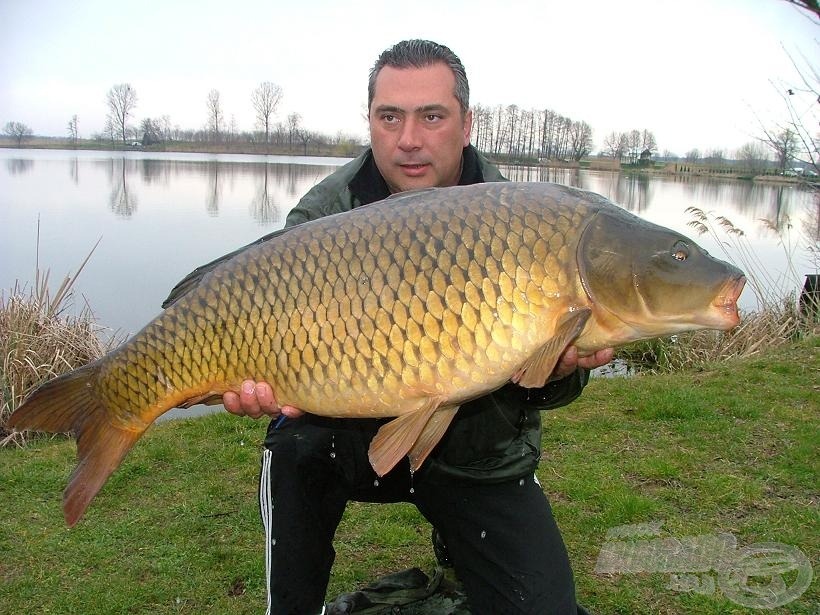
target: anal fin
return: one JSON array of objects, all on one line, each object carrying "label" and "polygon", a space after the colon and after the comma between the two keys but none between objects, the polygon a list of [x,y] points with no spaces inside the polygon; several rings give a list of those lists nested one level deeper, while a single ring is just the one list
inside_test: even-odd
[{"label": "anal fin", "polygon": [[459,406],[445,406],[437,409],[428,421],[416,442],[409,451],[410,469],[415,472],[423,463],[429,454],[439,442],[445,433],[456,413]]},{"label": "anal fin", "polygon": [[368,456],[372,467],[379,476],[383,476],[388,472],[413,448],[428,422],[439,407],[443,400],[440,396],[429,397],[424,406],[415,411],[401,415],[381,427],[376,434],[369,447]]}]

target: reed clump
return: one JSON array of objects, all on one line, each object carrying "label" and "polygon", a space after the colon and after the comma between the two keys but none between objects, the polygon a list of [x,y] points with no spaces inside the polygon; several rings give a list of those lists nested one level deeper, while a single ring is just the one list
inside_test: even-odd
[{"label": "reed clump", "polygon": [[730,331],[703,330],[635,343],[619,350],[618,357],[636,371],[672,372],[697,369],[709,364],[731,359],[752,357],[764,350],[796,342],[801,339],[820,336],[820,319],[800,312],[793,298],[789,296],[778,303],[770,303],[762,310],[741,314],[741,325]]},{"label": "reed clump", "polygon": [[102,338],[103,328],[98,326],[88,305],[84,305],[76,314],[72,314],[73,300],[72,286],[79,273],[65,278],[53,294],[49,291],[48,271],[40,272],[38,267],[34,286],[27,287],[17,283],[8,291],[0,291],[0,446],[25,444],[26,434],[5,429],[8,418],[30,391],[43,382],[100,358],[117,343],[116,336],[108,336],[107,342]]}]

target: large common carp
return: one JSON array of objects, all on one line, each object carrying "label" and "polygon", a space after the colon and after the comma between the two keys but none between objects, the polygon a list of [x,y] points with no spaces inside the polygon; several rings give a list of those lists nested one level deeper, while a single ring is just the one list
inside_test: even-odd
[{"label": "large common carp", "polygon": [[63,495],[66,523],[74,526],[96,493],[151,423],[169,409],[212,399],[237,388],[246,377],[270,382],[279,402],[331,417],[399,417],[382,426],[370,446],[370,461],[381,476],[407,454],[417,469],[445,432],[459,405],[512,381],[526,387],[544,386],[564,348],[574,343],[582,354],[635,340],[701,328],[730,329],[739,322],[736,301],[746,280],[737,268],[713,258],[682,235],[641,220],[594,193],[546,183],[495,183],[412,192],[291,228],[192,273],[177,288],[167,309],[128,341],[99,360],[40,386],[9,419],[11,427],[76,434],[79,462]]}]

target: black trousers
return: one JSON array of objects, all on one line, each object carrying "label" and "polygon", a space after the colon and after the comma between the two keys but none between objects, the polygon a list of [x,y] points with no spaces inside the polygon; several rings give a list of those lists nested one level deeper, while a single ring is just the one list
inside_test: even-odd
[{"label": "black trousers", "polygon": [[348,421],[338,422],[306,418],[286,421],[279,429],[269,431],[263,456],[260,480],[260,509],[266,533],[266,565],[268,577],[268,614],[309,615],[321,613],[335,552],[331,543],[347,502],[412,502],[441,535],[474,614],[572,614],[577,612],[572,574],[567,553],[546,497],[533,476],[492,484],[434,480],[427,477],[423,467],[412,478],[406,460],[381,479],[373,471],[367,459],[367,448],[377,426],[369,427],[368,422]]}]

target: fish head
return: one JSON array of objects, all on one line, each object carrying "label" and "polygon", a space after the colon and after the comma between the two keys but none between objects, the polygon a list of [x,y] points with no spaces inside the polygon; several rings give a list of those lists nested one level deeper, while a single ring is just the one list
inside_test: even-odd
[{"label": "fish head", "polygon": [[585,228],[579,241],[577,254],[581,283],[590,301],[599,326],[610,331],[609,343],[614,345],[696,329],[728,330],[740,323],[737,301],[745,283],[744,273],[733,265],[713,257],[693,241],[679,233],[641,219],[626,212],[602,210],[595,214]]}]

